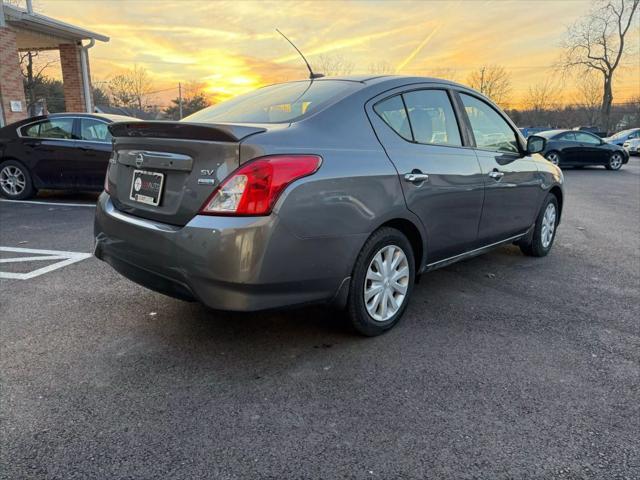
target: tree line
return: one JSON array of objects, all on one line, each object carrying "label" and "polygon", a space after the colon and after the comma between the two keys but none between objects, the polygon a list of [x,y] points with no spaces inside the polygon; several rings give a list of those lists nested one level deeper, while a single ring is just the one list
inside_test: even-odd
[{"label": "tree line", "polygon": [[[506,110],[520,126],[569,127],[579,125],[599,126],[601,130],[613,130],[627,119],[640,123],[640,96],[616,103],[614,95],[614,82],[627,57],[637,55],[637,46],[629,44],[628,37],[640,0],[598,0],[586,15],[568,27],[562,43],[562,55],[554,67],[553,74],[541,82],[530,86],[515,109],[511,75],[507,67],[500,65],[483,65],[469,73],[466,78],[459,80],[457,70],[437,68],[422,73],[464,83],[484,94]],[[213,99],[205,92],[204,85],[194,82],[188,83],[181,98],[173,97],[170,105],[163,108],[153,105],[149,100],[155,94],[164,92],[156,88],[150,74],[145,68],[136,65],[131,70],[124,71],[93,87],[95,105],[125,107],[145,111],[156,117],[178,120],[181,102],[183,117],[212,104]],[[53,62],[46,58],[37,64],[38,52],[23,52],[20,58],[24,77],[26,97],[30,107],[44,97],[47,101],[47,109],[52,112],[64,110],[62,82],[44,76],[44,72]],[[355,71],[355,63],[341,54],[333,55],[320,55],[311,59],[314,69],[328,76],[349,75]],[[395,74],[393,64],[381,60],[368,65],[367,72],[374,74]],[[576,93],[570,99],[563,95],[571,79]]]},{"label": "tree line", "polygon": [[[211,96],[206,93],[204,85],[196,82],[189,82],[184,86],[183,95],[173,98],[170,105],[162,108],[152,102],[151,95],[169,90],[178,90],[178,87],[157,91],[150,73],[144,68],[136,65],[132,69],[124,71],[105,81],[98,82],[92,86],[94,105],[101,107],[118,107],[132,109],[132,113],[139,114],[143,112],[151,117],[178,120],[181,112],[183,118],[212,104]],[[20,57],[20,61],[27,104],[27,110],[31,116],[46,112],[53,113],[65,111],[63,81],[45,76],[45,70],[59,61],[48,58],[38,63],[39,52],[24,52]]]}]

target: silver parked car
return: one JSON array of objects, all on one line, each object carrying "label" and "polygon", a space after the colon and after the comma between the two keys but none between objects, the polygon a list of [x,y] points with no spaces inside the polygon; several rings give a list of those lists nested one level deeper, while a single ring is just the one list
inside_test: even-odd
[{"label": "silver parked car", "polygon": [[203,110],[179,122],[122,122],[109,126],[115,145],[95,220],[95,254],[130,279],[149,288],[178,298],[198,300],[213,309],[249,311],[320,302],[345,307],[355,329],[366,335],[378,335],[398,323],[410,299],[416,276],[503,244],[517,243],[525,254],[542,257],[550,251],[561,215],[563,196],[561,170],[536,153],[544,149],[546,139],[532,135],[526,143],[515,126],[501,110],[477,92],[455,83],[429,78],[382,76],[305,80],[269,86]]},{"label": "silver parked car", "polygon": [[618,132],[615,134],[608,137],[602,138],[605,142],[621,146],[623,146],[626,142],[634,140],[640,140],[640,128],[633,128]]}]

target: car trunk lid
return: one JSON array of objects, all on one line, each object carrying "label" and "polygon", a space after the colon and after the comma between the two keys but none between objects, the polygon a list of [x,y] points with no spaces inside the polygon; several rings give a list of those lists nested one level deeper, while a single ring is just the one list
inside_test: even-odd
[{"label": "car trunk lid", "polygon": [[[239,166],[239,146],[242,139],[257,133],[264,132],[266,128],[242,125],[192,124],[181,122],[121,122],[110,125],[110,131],[114,138],[114,147],[108,173],[108,189],[117,210],[133,215],[175,225],[184,225],[196,215],[209,195],[229,174]],[[142,203],[156,194],[159,200],[157,205]],[[147,191],[155,192],[148,196]]]}]

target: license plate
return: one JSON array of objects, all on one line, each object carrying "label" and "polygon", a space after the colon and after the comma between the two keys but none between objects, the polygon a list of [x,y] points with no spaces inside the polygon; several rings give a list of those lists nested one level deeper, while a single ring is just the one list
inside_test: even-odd
[{"label": "license plate", "polygon": [[161,197],[164,180],[164,174],[160,173],[140,170],[134,170],[132,180],[130,196],[131,200],[150,205],[155,206],[159,205]]}]

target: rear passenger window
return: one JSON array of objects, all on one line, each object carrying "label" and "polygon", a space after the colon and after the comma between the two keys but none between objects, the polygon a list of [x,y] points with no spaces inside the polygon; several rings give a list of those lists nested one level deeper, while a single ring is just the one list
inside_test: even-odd
[{"label": "rear passenger window", "polygon": [[54,139],[73,139],[73,118],[58,118],[56,119],[45,120],[22,128],[21,132],[22,136],[30,137]]},{"label": "rear passenger window", "polygon": [[458,146],[462,145],[459,129],[454,112],[447,93],[441,90],[419,90],[403,94],[407,109],[415,141],[419,143],[432,144],[440,144]]},{"label": "rear passenger window", "polygon": [[412,139],[411,130],[404,105],[404,104],[400,95],[395,96],[377,103],[373,108],[383,121],[389,125],[394,131],[407,140],[411,141]]}]

